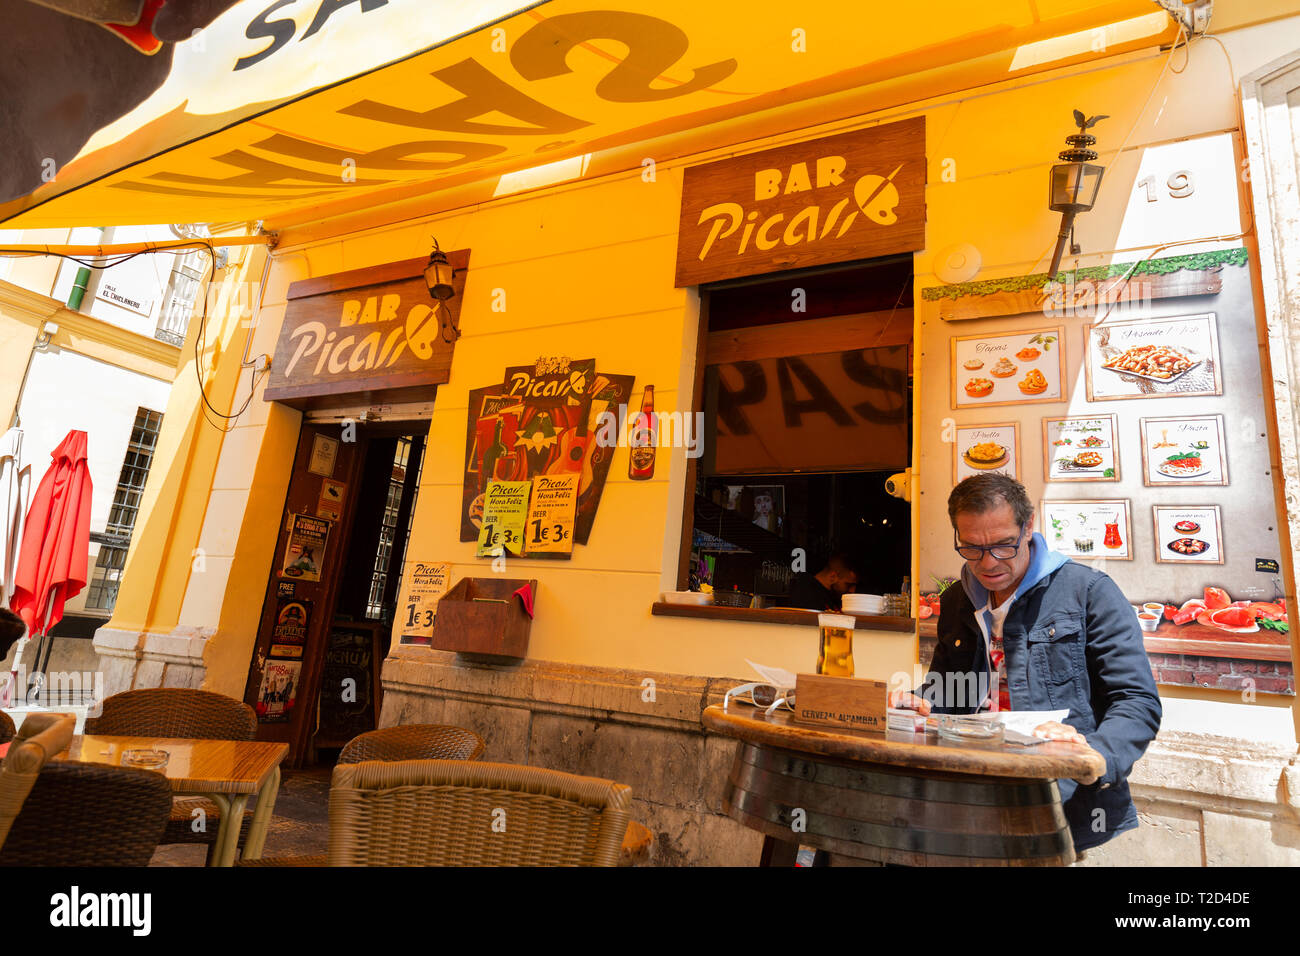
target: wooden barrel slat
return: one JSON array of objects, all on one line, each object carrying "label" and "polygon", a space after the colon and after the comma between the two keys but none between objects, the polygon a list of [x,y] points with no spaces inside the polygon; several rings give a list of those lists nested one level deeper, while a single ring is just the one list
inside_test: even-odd
[{"label": "wooden barrel slat", "polygon": [[[913,774],[896,767],[856,766],[831,758],[815,757],[743,742],[736,754],[724,796],[724,810],[735,819],[780,840],[806,843],[835,853],[874,861],[922,865],[1061,865],[1074,861],[1073,845],[1055,781],[1039,779],[973,779],[927,771]],[[793,830],[796,808],[803,810],[802,831]]]},{"label": "wooden barrel slat", "polygon": [[896,797],[889,793],[859,788],[847,789],[818,780],[810,780],[773,773],[745,759],[734,764],[728,781],[738,790],[768,795],[794,807],[816,807],[821,814],[888,826],[902,826],[923,830],[963,833],[987,832],[1029,836],[1037,835],[1048,829],[1059,831],[1068,825],[1059,802],[1028,806],[960,803],[918,798]]},{"label": "wooden barrel slat", "polygon": [[916,800],[991,806],[1039,806],[1059,804],[1059,794],[1055,781],[1041,779],[983,778],[927,771],[923,776],[893,767],[865,766],[858,762],[809,755],[744,742],[738,752],[742,759],[768,771],[788,777],[801,777],[831,786]]}]

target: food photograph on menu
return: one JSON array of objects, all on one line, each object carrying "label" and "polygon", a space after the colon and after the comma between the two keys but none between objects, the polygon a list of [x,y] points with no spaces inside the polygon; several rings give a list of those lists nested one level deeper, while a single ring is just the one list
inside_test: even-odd
[{"label": "food photograph on menu", "polygon": [[1115,414],[1091,417],[1043,418],[1044,477],[1047,482],[1119,481],[1121,476],[1119,451],[1117,446],[1118,418]]},{"label": "food photograph on menu", "polygon": [[1107,500],[1042,500],[1040,508],[1043,535],[1051,549],[1067,556],[1084,560],[1103,558],[1125,560],[1132,560],[1130,504],[1127,499]]},{"label": "food photograph on menu", "polygon": [[953,453],[954,463],[954,484],[972,475],[987,473],[1001,473],[1019,479],[1019,426],[1015,423],[994,424],[956,427]]},{"label": "food photograph on menu", "polygon": [[1064,361],[1062,326],[1011,333],[953,337],[950,341],[951,378],[951,407],[957,408],[1061,401],[1063,393],[1062,388]]},{"label": "food photograph on menu", "polygon": [[1156,562],[1165,563],[1222,564],[1224,560],[1220,507],[1211,505],[1155,505],[1153,509]]},{"label": "food photograph on menu", "polygon": [[1183,485],[1229,485],[1224,420],[1222,415],[1145,418],[1140,419],[1144,484],[1148,486]]},{"label": "food photograph on menu", "polygon": [[1221,365],[1218,348],[1216,318],[1213,313],[1086,325],[1085,375],[1088,402],[1141,398],[1211,396],[1222,395]]}]

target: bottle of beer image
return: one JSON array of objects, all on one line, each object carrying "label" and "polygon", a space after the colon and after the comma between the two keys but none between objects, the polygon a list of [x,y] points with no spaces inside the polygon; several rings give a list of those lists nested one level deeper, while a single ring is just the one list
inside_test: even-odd
[{"label": "bottle of beer image", "polygon": [[503,420],[498,417],[495,426],[493,443],[484,451],[480,481],[480,487],[485,488],[487,483],[495,478],[496,461],[503,456],[508,454],[508,450],[502,441],[503,435]]},{"label": "bottle of beer image", "polygon": [[629,438],[630,453],[629,458],[629,480],[648,480],[653,476],[656,456],[656,434],[654,410],[654,385],[645,385],[641,410],[633,424]]}]

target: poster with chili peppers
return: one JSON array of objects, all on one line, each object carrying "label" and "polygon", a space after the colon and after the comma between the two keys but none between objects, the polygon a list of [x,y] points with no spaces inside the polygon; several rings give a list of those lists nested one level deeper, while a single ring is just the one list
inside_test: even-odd
[{"label": "poster with chili peppers", "polygon": [[[539,358],[534,365],[506,367],[502,383],[470,390],[460,528],[460,541],[479,541],[489,481],[516,482],[571,474],[578,475],[577,500],[572,539],[577,544],[587,543],[617,443],[597,440],[597,434],[622,436],[635,376],[606,373],[596,369],[595,360],[559,358]],[[615,427],[599,428],[612,419]]]}]

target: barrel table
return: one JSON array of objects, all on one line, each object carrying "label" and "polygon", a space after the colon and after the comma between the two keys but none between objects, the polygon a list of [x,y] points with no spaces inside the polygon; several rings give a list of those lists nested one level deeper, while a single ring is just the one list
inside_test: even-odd
[{"label": "barrel table", "polygon": [[828,851],[834,864],[894,864],[912,866],[1065,866],[1074,861],[1075,854],[1056,779],[1095,779],[1106,772],[1104,757],[1085,745],[1048,742],[1027,748],[1003,743],[948,743],[935,735],[900,732],[875,733],[795,723],[788,711],[765,715],[753,706],[732,702],[728,708],[712,705],[703,712],[703,725],[708,731],[741,741],[724,789],[723,807],[731,818],[766,835],[762,864],[789,865],[800,844]]}]

